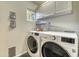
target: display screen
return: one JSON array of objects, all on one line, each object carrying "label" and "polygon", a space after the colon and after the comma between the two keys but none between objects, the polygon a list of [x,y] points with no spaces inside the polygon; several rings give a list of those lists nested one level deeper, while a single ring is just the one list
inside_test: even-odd
[{"label": "display screen", "polygon": [[62,37],[61,40],[63,42],[65,42],[75,44],[75,39],[71,38]]}]

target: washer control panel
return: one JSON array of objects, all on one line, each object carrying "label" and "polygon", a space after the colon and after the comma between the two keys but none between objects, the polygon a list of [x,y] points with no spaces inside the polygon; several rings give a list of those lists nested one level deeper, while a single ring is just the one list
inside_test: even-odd
[{"label": "washer control panel", "polygon": [[61,41],[63,42],[75,44],[75,39],[73,38],[61,37]]}]

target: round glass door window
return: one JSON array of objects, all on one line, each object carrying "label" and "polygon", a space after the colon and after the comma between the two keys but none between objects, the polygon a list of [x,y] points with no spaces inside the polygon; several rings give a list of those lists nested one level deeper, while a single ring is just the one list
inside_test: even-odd
[{"label": "round glass door window", "polygon": [[28,47],[32,53],[36,53],[37,51],[37,42],[33,36],[29,36],[27,41]]},{"label": "round glass door window", "polygon": [[69,57],[68,53],[61,47],[59,45],[52,42],[46,42],[42,47],[42,56],[45,57]]}]

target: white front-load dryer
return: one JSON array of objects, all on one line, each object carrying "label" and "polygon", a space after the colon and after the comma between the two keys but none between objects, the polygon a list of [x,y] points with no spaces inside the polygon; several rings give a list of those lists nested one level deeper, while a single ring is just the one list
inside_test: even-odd
[{"label": "white front-load dryer", "polygon": [[43,34],[41,37],[41,56],[44,57],[77,57],[78,55],[78,39],[76,35],[77,34],[73,34],[76,36],[70,37],[64,37],[52,35]]},{"label": "white front-load dryer", "polygon": [[40,48],[41,50],[40,45],[40,37],[39,33],[37,33],[29,32],[27,39],[27,41],[28,53],[31,57],[40,57]]}]

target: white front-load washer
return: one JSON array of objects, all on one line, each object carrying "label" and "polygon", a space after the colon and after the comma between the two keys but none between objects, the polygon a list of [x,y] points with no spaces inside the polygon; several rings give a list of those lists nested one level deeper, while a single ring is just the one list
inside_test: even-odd
[{"label": "white front-load washer", "polygon": [[44,57],[77,57],[78,55],[78,39],[76,34],[75,33],[71,33],[74,34],[72,38],[71,36],[69,37],[65,37],[61,35],[59,36],[53,35],[43,34],[41,37],[41,56]]},{"label": "white front-load washer", "polygon": [[30,56],[33,57],[40,57],[40,48],[41,50],[40,45],[40,37],[39,33],[37,33],[29,32],[27,39],[27,43],[28,51],[27,51]]}]

